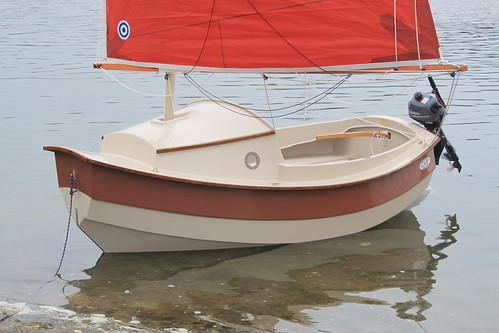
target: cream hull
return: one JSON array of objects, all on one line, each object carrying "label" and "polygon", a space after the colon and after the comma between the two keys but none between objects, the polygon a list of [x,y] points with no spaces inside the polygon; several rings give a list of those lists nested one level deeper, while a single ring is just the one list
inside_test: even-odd
[{"label": "cream hull", "polygon": [[[75,193],[73,199],[73,217],[80,229],[87,235],[105,252],[142,252],[198,250],[263,246],[269,245],[297,243],[333,238],[355,233],[374,227],[399,213],[402,207],[408,207],[422,195],[430,183],[431,174],[414,188],[400,196],[384,204],[358,212],[334,217],[304,220],[277,220],[265,221],[222,219],[165,212],[110,203],[92,199],[83,193]],[[62,193],[68,205],[70,199],[69,188],[61,188]]]}]

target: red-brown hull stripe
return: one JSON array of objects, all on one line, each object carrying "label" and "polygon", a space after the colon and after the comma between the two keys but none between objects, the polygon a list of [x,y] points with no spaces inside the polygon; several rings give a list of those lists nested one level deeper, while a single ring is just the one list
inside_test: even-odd
[{"label": "red-brown hull stripe", "polygon": [[[400,169],[367,182],[347,184],[333,187],[285,188],[260,188],[228,186],[188,181],[150,175],[105,164],[91,160],[71,150],[57,147],[45,147],[55,153],[59,187],[69,187],[71,171],[76,170],[75,188],[94,199],[124,205],[191,215],[224,218],[264,220],[287,220],[321,218],[342,215],[374,207],[394,199],[414,187],[433,171],[435,167],[432,147],[422,156]],[[420,170],[421,161],[429,155],[431,162],[424,170]]]}]

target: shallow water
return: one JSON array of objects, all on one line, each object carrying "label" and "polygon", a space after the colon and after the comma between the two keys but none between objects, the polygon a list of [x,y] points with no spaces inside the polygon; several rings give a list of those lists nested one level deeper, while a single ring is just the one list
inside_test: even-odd
[{"label": "shallow water", "polygon": [[[432,5],[444,56],[454,62],[468,64],[471,70],[463,74],[445,125],[447,135],[457,149],[463,165],[462,174],[445,172],[445,162],[440,165],[432,181],[432,190],[424,202],[374,230],[334,240],[273,248],[164,254],[104,255],[76,227],[72,226],[60,278],[50,282],[61,259],[68,216],[57,188],[52,154],[42,151],[43,145],[59,145],[88,150],[98,150],[101,135],[162,115],[162,98],[142,95],[131,92],[100,71],[91,69],[96,52],[100,1],[49,1],[42,2],[3,0],[0,4],[0,55],[0,153],[2,157],[0,172],[0,302],[0,308],[12,312],[18,302],[26,302],[37,315],[19,314],[24,321],[56,317],[49,306],[74,311],[70,318],[100,313],[124,323],[152,329],[183,328],[197,331],[208,327],[221,331],[334,332],[494,332],[497,328],[499,247],[495,235],[499,181],[497,173],[499,125],[498,6],[496,1],[433,0]],[[320,111],[312,108],[276,120],[278,126],[371,113],[406,117],[406,104],[413,92],[431,90],[424,79],[405,89],[407,81],[386,81],[366,90],[363,77],[351,79],[320,105]],[[265,96],[260,77],[213,77],[195,76],[198,82],[208,85],[221,80],[224,88],[212,92],[257,109],[265,109]],[[275,116],[286,112],[275,109],[314,95],[324,85],[312,86],[305,92],[297,89],[303,83],[268,79]],[[151,94],[162,95],[162,77],[156,74],[110,73],[124,84]],[[180,78],[178,105],[203,96]],[[450,77],[436,77],[443,96],[447,97]],[[373,103],[401,92],[384,103]],[[89,328],[100,325],[89,320]]]}]

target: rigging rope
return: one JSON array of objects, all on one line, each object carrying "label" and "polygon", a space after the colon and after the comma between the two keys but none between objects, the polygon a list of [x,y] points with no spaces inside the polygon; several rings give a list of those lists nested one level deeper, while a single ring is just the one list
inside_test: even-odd
[{"label": "rigging rope", "polygon": [[[308,107],[318,103],[327,97],[336,102],[353,106],[365,106],[380,103],[399,95],[410,87],[426,73],[422,71],[416,78],[390,79],[389,83],[409,81],[409,83],[398,91],[382,99],[376,101],[365,103],[350,103],[339,99],[332,96],[331,93],[340,86],[345,85],[349,85],[370,84],[377,83],[386,85],[387,81],[381,79],[388,73],[386,72],[370,81],[346,82],[353,75],[349,74],[342,77],[338,75],[333,76],[342,79],[340,81],[322,91],[317,86],[317,84],[331,84],[331,81],[311,80],[299,73],[295,73],[305,78],[304,79],[288,78],[263,74],[267,78],[299,82],[305,82],[306,86],[312,86],[318,93],[308,98],[308,91],[305,99],[297,103],[276,108],[271,109],[265,109],[251,108],[257,112],[269,112],[272,114],[268,117],[262,116],[258,116],[261,118],[267,118],[271,119],[289,116],[297,113],[303,111],[307,112]],[[210,100],[215,101],[223,101],[224,99],[202,87],[203,84],[211,79],[216,73],[212,73],[199,83],[188,73],[184,73],[184,77],[192,86],[181,91],[175,91],[176,96],[182,95],[192,91],[194,88]],[[101,67],[101,70],[114,81],[123,87],[131,91],[141,95],[153,97],[169,97],[165,94],[153,94],[137,90],[127,85],[109,73],[109,71]],[[275,116],[271,112],[288,110],[296,107],[300,107],[296,110],[280,115]],[[270,105],[267,85],[264,79],[264,88],[268,105]],[[434,73],[434,76],[445,75],[448,73]],[[230,110],[237,113],[238,112],[231,109]],[[250,116],[245,113],[244,116]]]},{"label": "rigging rope", "polygon": [[213,20],[215,5],[216,0],[213,0],[211,9],[210,16],[206,33],[203,43],[196,61],[195,63],[187,73],[188,74],[192,72],[197,66],[200,60],[203,53],[208,40],[208,38]]},{"label": "rigging rope", "polygon": [[449,94],[446,105],[445,106],[445,112],[440,123],[439,129],[441,129],[446,118],[448,114],[455,92],[457,88],[457,84],[461,73],[460,71],[457,72],[452,74],[453,79],[449,93]]},{"label": "rigging rope", "polygon": [[[329,72],[316,63],[306,55],[302,52],[277,30],[256,7],[251,0],[246,0],[251,7],[254,11],[271,30],[281,39],[293,50],[299,55],[312,65],[325,73]],[[191,74],[197,66],[201,58],[205,48],[208,41],[208,37],[210,33],[212,27],[215,9],[216,0],[213,0],[207,27],[206,33],[196,61],[189,71],[185,74]],[[222,57],[224,51],[222,46]],[[221,30],[219,27],[219,33],[221,34]],[[220,40],[222,41],[221,35],[220,36]],[[223,59],[224,63],[226,61]]]},{"label": "rigging rope", "polygon": [[396,69],[398,66],[398,44],[397,25],[397,2],[398,1],[394,0],[394,12],[393,16],[394,20],[394,39],[395,53],[395,57]]},{"label": "rigging rope", "polygon": [[376,101],[365,103],[351,103],[343,101],[331,96],[329,96],[331,99],[339,103],[340,103],[353,106],[364,106],[371,105],[383,102],[397,96],[406,90],[410,87],[425,74],[424,73],[423,71],[418,77],[414,79],[407,85],[397,92],[394,93],[382,99]]},{"label": "rigging rope", "polygon": [[[153,94],[137,90],[127,85],[109,73],[109,71],[101,67],[98,68],[101,70],[114,81],[116,82],[123,87],[131,91],[141,95],[152,97],[169,97],[174,95],[161,94]],[[185,90],[178,92],[177,90],[175,93],[176,96],[184,94],[193,90],[192,88],[186,88]],[[203,82],[203,83],[207,81],[213,77],[215,73],[213,73],[207,77]]]},{"label": "rigging rope", "polygon": [[[316,95],[301,102],[292,105],[279,108],[272,110],[277,111],[285,110],[305,104],[306,105],[294,111],[272,117],[273,118],[277,118],[284,117],[297,113],[306,109],[311,105],[316,104],[322,100],[330,94],[336,89],[344,83],[351,75],[348,75],[343,78],[332,86]],[[190,82],[194,86],[206,97],[212,101],[225,108],[232,112],[248,117],[257,118],[271,118],[271,117],[261,116],[256,116],[240,113],[219,103],[219,101],[223,101],[223,99],[218,97],[202,87],[188,74],[184,74],[186,80]],[[268,109],[258,109],[254,108],[253,111],[268,112]]]},{"label": "rigging rope", "polygon": [[274,117],[273,117],[271,104],[269,99],[268,88],[267,90],[267,85],[266,80],[267,82],[268,78],[265,74],[262,74],[262,76],[264,84],[265,91],[266,97],[267,102],[271,119],[272,121],[272,125],[274,128],[275,129]]},{"label": "rigging rope", "polygon": [[[196,82],[190,75],[184,74],[187,81],[193,86],[180,91],[176,90],[175,95],[178,96],[192,92],[193,88],[201,92],[203,95],[211,100],[225,100],[205,89],[201,85],[210,80],[216,73],[212,73],[200,83]],[[346,105],[361,106],[371,105],[385,101],[398,95],[410,87],[426,73],[421,72],[417,78],[394,79],[390,79],[389,83],[398,82],[410,81],[407,85],[397,92],[381,100],[368,103],[351,103],[329,96],[332,100]],[[131,87],[112,75],[111,75],[109,71],[101,67],[98,68],[114,81],[126,89],[138,94],[151,97],[169,97],[165,94],[154,94],[141,91]],[[301,102],[275,109],[272,111],[280,111],[306,104],[306,108],[302,108],[298,111],[306,110],[307,107],[316,104],[313,100],[323,94],[330,94],[329,90],[333,87],[331,87],[311,97],[306,96],[306,99]],[[303,80],[298,79],[294,79],[268,75],[266,73],[265,77],[273,79],[300,82],[304,82],[307,86],[313,86],[318,92],[317,84],[332,84],[329,82],[318,80],[313,81],[306,78],[305,76]],[[374,79],[371,81],[363,81],[349,82],[345,80],[342,80],[341,85],[348,85],[371,84],[375,83],[386,84],[386,81],[380,81],[380,78],[384,77],[386,73],[384,73],[378,78]],[[263,112],[267,112],[270,110],[260,109],[253,109],[254,111]],[[447,73],[434,73],[433,76],[447,75]],[[298,75],[303,76],[303,75],[298,73]]]},{"label": "rigging rope", "polygon": [[[356,85],[363,84],[370,85],[374,83],[377,84],[382,84],[386,85],[387,82],[391,83],[395,82],[399,82],[410,81],[412,82],[417,80],[427,73],[424,72],[420,73],[417,79],[409,78],[396,79],[392,79],[382,80],[388,73],[393,73],[393,71],[389,71],[381,74],[380,76],[369,81],[348,81],[343,84],[344,86],[351,85]],[[270,78],[294,82],[302,82],[313,85],[316,84],[328,84],[331,82],[327,81],[315,80],[313,81],[308,79],[305,75],[299,73],[295,73],[299,76],[303,76],[303,79],[295,79],[284,77],[274,76],[267,74],[265,75]],[[435,77],[450,74],[447,72],[436,72],[431,74],[431,75]],[[370,74],[376,74],[375,72]]]},{"label": "rigging rope", "polygon": [[106,11],[106,1],[101,1],[101,3],[99,11],[99,25],[97,45],[95,63],[100,62],[101,59],[105,58],[105,35],[106,17],[105,19]]},{"label": "rigging rope", "polygon": [[317,68],[326,73],[328,72],[328,71],[317,64],[309,58],[304,54],[287,39],[268,21],[265,17],[255,6],[251,1],[252,0],[246,0],[248,3],[253,9],[258,16],[263,20],[265,24],[269,26],[269,28],[273,30],[275,34],[287,44],[292,49],[312,65]]},{"label": "rigging rope", "polygon": [[419,36],[419,24],[418,17],[417,4],[417,0],[414,0],[414,6],[415,26],[415,33],[416,43],[418,58],[419,65],[421,69],[425,67],[422,66],[421,59],[420,49]]}]

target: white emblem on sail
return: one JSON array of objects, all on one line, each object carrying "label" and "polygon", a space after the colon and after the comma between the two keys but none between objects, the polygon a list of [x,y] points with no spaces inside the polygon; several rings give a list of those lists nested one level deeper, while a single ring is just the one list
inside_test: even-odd
[{"label": "white emblem on sail", "polygon": [[117,27],[118,31],[118,34],[121,39],[126,40],[130,35],[130,27],[127,21],[123,20],[119,22]]}]

